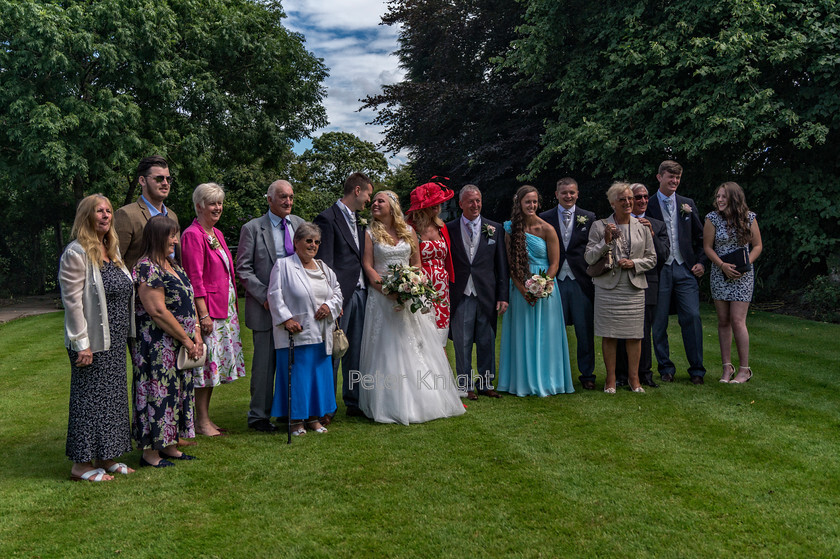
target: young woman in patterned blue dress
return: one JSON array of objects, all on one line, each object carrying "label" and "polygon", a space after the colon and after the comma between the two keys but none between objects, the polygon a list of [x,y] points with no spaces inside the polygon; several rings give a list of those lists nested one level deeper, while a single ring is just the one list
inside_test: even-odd
[{"label": "young woman in patterned blue dress", "polygon": [[[713,265],[711,271],[711,291],[717,313],[719,341],[723,365],[723,370],[720,382],[739,384],[749,381],[753,374],[749,364],[749,335],[746,324],[746,318],[753,293],[754,281],[754,271],[752,267],[744,273],[739,273],[733,264],[724,262],[721,257],[738,250],[747,249],[750,266],[762,252],[761,236],[755,213],[749,211],[742,188],[736,182],[725,182],[716,189],[714,197],[714,206],[716,210],[707,214],[703,234],[704,250]],[[733,334],[739,359],[738,371],[734,378],[735,369],[731,362],[731,347]]]}]

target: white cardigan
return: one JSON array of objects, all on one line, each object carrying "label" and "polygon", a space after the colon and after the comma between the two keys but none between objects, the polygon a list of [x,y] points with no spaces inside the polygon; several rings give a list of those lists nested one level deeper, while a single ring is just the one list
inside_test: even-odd
[{"label": "white cardigan", "polygon": [[[289,342],[289,334],[282,324],[290,318],[295,318],[304,329],[294,337],[295,345],[306,345],[324,342],[327,356],[332,353],[332,328],[322,328],[322,324],[313,316],[321,304],[315,301],[311,288],[309,279],[297,253],[291,256],[278,259],[272,269],[269,282],[267,299],[272,318],[273,335],[276,349],[288,348]],[[330,310],[330,315],[323,320],[333,323],[341,313],[343,301],[342,294],[335,273],[323,262],[316,260],[323,268],[330,290],[330,294],[325,302]]]},{"label": "white cardigan", "polygon": [[[93,353],[110,350],[111,344],[106,299],[100,269],[90,261],[86,253],[78,241],[74,240],[66,248],[61,257],[58,277],[63,305],[65,309],[65,346],[78,352],[89,348]],[[129,336],[134,337],[134,292],[132,287],[129,312],[130,320]],[[120,268],[133,284],[133,278],[123,263]]]}]

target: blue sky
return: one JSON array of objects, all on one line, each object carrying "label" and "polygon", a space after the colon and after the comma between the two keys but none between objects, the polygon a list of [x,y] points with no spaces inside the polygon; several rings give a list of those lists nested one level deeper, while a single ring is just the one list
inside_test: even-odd
[{"label": "blue sky", "polygon": [[[312,135],[317,136],[328,131],[351,132],[362,139],[378,144],[382,138],[383,128],[365,123],[372,121],[375,115],[372,111],[357,112],[361,105],[359,99],[380,92],[383,85],[399,82],[404,72],[398,68],[398,58],[391,54],[397,49],[397,31],[394,27],[379,25],[381,16],[386,12],[386,3],[382,0],[284,0],[283,6],[287,15],[284,26],[305,36],[307,50],[322,58],[331,75],[325,82],[327,97],[324,102],[330,124]],[[392,164],[404,162],[404,154],[387,154]],[[309,140],[296,146],[296,151],[301,152],[312,144]]]}]

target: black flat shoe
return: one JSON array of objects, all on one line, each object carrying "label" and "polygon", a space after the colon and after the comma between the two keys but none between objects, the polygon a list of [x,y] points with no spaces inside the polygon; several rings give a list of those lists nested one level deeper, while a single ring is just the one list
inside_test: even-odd
[{"label": "black flat shoe", "polygon": [[152,464],[148,462],[143,458],[141,456],[139,463],[139,467],[147,467],[162,468],[172,466],[176,465],[166,459],[162,458],[158,464]]},{"label": "black flat shoe", "polygon": [[161,455],[162,459],[167,460],[194,460],[198,457],[183,453],[179,456],[173,456],[163,453]]},{"label": "black flat shoe", "polygon": [[278,428],[267,419],[261,419],[249,424],[248,427],[257,431],[271,433],[277,432]]}]

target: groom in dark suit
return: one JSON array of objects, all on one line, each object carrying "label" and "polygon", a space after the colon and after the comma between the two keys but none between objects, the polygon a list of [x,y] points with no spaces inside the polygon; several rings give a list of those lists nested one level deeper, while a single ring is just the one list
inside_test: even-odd
[{"label": "groom in dark suit", "polygon": [[587,264],[584,257],[590,229],[595,220],[595,214],[576,206],[578,195],[578,184],[573,178],[566,177],[559,180],[556,187],[557,207],[540,214],[541,218],[553,226],[560,241],[560,267],[556,277],[566,325],[574,325],[577,342],[577,364],[580,374],[579,379],[584,389],[591,390],[595,389],[594,312],[594,286],[591,279],[586,272]]},{"label": "groom in dark suit", "polygon": [[704,383],[702,328],[699,309],[699,279],[703,276],[707,260],[703,248],[703,226],[694,200],[676,194],[683,170],[681,165],[674,161],[666,160],[660,164],[657,176],[660,188],[647,207],[647,215],[665,223],[670,245],[670,254],[660,271],[658,298],[652,326],[653,343],[661,379],[666,382],[673,382],[676,369],[670,358],[667,330],[672,296],[676,303],[678,318],[689,368],[691,382],[698,385]]},{"label": "groom in dark suit", "polygon": [[[657,260],[656,266],[645,272],[648,286],[645,290],[644,323],[644,331],[639,366],[639,378],[641,383],[651,387],[658,387],[653,378],[652,366],[651,333],[652,323],[658,299],[659,279],[660,271],[668,257],[670,253],[670,246],[665,223],[646,215],[649,202],[649,194],[646,186],[640,183],[630,185],[634,195],[634,202],[632,214],[644,226],[651,232]],[[617,386],[627,385],[628,371],[627,355],[624,340],[618,340],[616,368]]]},{"label": "groom in dark suit", "polygon": [[[366,280],[362,270],[362,260],[364,249],[364,227],[357,217],[357,212],[362,211],[370,200],[373,189],[371,181],[365,174],[358,172],[352,174],[346,179],[342,198],[315,218],[314,222],[321,230],[321,243],[317,256],[335,271],[343,297],[343,313],[339,323],[348,338],[349,348],[341,360],[333,359],[333,372],[334,386],[337,386],[337,373],[340,364],[342,372],[342,395],[348,416],[364,416],[358,406],[359,388],[350,386],[350,372],[359,370],[360,353],[367,295]],[[326,418],[328,424],[332,419]]]},{"label": "groom in dark suit", "polygon": [[[495,376],[495,341],[497,316],[507,311],[509,296],[509,277],[504,238],[504,230],[500,224],[481,217],[482,194],[476,185],[465,185],[459,193],[459,205],[463,212],[462,217],[446,224],[450,239],[455,282],[450,283],[451,322],[450,329],[454,346],[459,393],[466,391],[466,397],[471,400],[477,400],[477,393],[496,398],[502,397],[493,389],[492,381]],[[473,346],[476,345],[478,379],[476,388],[471,367]]]}]

